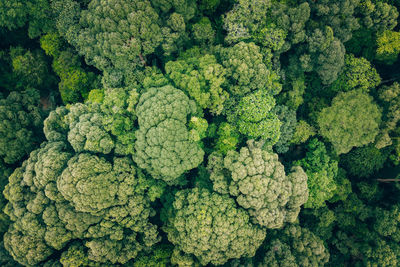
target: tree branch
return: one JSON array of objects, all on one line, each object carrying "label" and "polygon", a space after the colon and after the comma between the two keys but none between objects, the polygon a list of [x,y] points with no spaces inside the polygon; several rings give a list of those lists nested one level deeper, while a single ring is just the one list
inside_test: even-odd
[{"label": "tree branch", "polygon": [[383,84],[395,81],[399,79],[400,79],[399,75],[398,77],[396,77],[386,80],[381,81],[381,84]]},{"label": "tree branch", "polygon": [[377,181],[382,182],[400,182],[400,179],[377,179]]},{"label": "tree branch", "polygon": [[139,54],[139,57],[141,61],[144,66],[147,66],[146,62],[142,54]]}]

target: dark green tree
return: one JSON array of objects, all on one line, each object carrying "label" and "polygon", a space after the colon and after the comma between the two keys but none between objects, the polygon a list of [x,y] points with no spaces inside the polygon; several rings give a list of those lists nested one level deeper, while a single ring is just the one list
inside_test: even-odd
[{"label": "dark green tree", "polygon": [[383,166],[387,158],[388,154],[387,152],[383,152],[378,149],[372,145],[367,146],[355,148],[346,154],[341,157],[341,161],[349,173],[354,176],[363,177],[367,177],[371,175],[375,172],[380,170]]},{"label": "dark green tree", "polygon": [[390,4],[383,1],[379,1],[361,0],[359,6],[358,11],[360,18],[361,25],[366,29],[372,29],[373,32],[382,32],[386,30],[393,30],[397,24],[397,20],[399,13],[396,7]]},{"label": "dark green tree", "polygon": [[344,61],[345,49],[343,44],[335,37],[333,28],[326,26],[320,29],[315,29],[308,39],[308,47],[309,53],[302,56],[299,60],[306,70],[310,67],[317,72],[323,84],[328,85],[335,81],[337,78],[344,65]]},{"label": "dark green tree", "polygon": [[54,22],[52,19],[52,13],[49,0],[16,0],[14,1],[2,1],[0,4],[0,27],[5,27],[12,30],[22,27],[26,24],[28,24],[28,33],[30,38],[35,38],[42,34],[54,29]]},{"label": "dark green tree", "polygon": [[400,87],[398,83],[395,83],[390,86],[385,86],[381,87],[378,91],[378,95],[381,102],[381,106],[384,108],[383,113],[383,121],[381,127],[381,131],[377,137],[375,143],[376,147],[380,149],[388,146],[393,145],[394,151],[390,157],[393,162],[397,165],[400,160],[400,144],[399,139],[400,129],[398,126],[398,122],[400,119]]},{"label": "dark green tree", "polygon": [[207,45],[211,45],[214,43],[216,34],[214,28],[213,30],[212,24],[209,18],[207,17],[202,17],[198,22],[192,25],[192,35],[195,41],[199,44],[203,46]]},{"label": "dark green tree", "polygon": [[12,92],[6,97],[0,98],[0,121],[2,122],[0,125],[0,157],[6,164],[13,164],[20,160],[34,149],[39,146],[43,138],[42,130],[44,115],[40,102],[40,95],[38,91],[34,89],[27,89],[20,92]]},{"label": "dark green tree", "polygon": [[275,149],[277,153],[286,153],[289,149],[290,144],[294,134],[297,123],[296,118],[296,112],[290,109],[286,106],[281,105],[277,105],[273,110],[273,111],[281,122],[280,135],[279,140],[274,146]]},{"label": "dark green tree", "polygon": [[360,0],[342,0],[336,1],[322,0],[320,1],[316,1],[311,4],[311,10],[312,16],[316,23],[322,26],[328,26],[332,28],[334,32],[335,37],[337,37],[341,42],[345,42],[351,39],[353,31],[359,29],[359,24],[357,19],[355,16],[355,10],[358,6]]},{"label": "dark green tree", "polygon": [[287,266],[299,267],[302,266],[324,266],[329,260],[329,252],[322,240],[308,229],[300,227],[299,225],[290,225],[278,231],[276,230],[267,238],[266,245],[262,247],[263,261],[257,267]]},{"label": "dark green tree", "polygon": [[[305,203],[304,207],[309,208],[319,208],[325,206],[325,201],[335,200],[334,197],[342,193],[350,191],[351,193],[350,183],[346,178],[344,182],[338,179],[338,162],[330,157],[324,144],[316,139],[310,140],[306,147],[307,150],[305,158],[295,162],[303,168],[307,174],[308,178],[308,183],[309,197],[307,203]],[[340,185],[344,183],[344,188]]]},{"label": "dark green tree", "polygon": [[31,87],[42,90],[50,91],[55,82],[55,77],[50,73],[49,66],[44,54],[41,50],[37,49],[32,51],[24,49],[21,47],[10,47],[10,56],[12,67],[12,71],[15,78],[16,83],[15,85],[16,89],[22,90],[27,87]]}]

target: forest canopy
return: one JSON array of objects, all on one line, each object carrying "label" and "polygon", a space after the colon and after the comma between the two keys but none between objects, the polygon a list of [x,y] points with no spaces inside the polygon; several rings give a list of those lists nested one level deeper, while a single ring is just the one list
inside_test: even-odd
[{"label": "forest canopy", "polygon": [[0,266],[78,267],[99,266],[167,267],[208,266],[288,267],[343,266],[400,267],[400,48],[399,1],[388,0],[14,0],[0,2]]}]

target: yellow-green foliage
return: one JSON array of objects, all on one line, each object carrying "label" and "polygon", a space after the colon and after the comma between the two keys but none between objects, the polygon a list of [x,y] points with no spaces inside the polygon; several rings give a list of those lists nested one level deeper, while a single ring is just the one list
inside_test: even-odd
[{"label": "yellow-green foliage", "polygon": [[[150,247],[159,240],[157,233],[157,227],[149,222],[148,218],[154,214],[149,204],[161,195],[163,188],[161,184],[137,171],[129,157],[114,157],[108,158],[87,153],[77,153],[69,150],[67,144],[61,141],[44,144],[41,148],[32,152],[30,158],[10,176],[10,182],[6,187],[4,194],[9,201],[4,211],[11,217],[12,223],[4,239],[6,248],[17,261],[25,265],[35,265],[44,260],[56,250],[61,250],[71,241],[77,239],[84,239],[88,259],[109,264],[125,263],[136,256],[144,247]],[[17,194],[13,192],[25,192]]]},{"label": "yellow-green foliage", "polygon": [[337,154],[347,153],[354,147],[358,147],[373,142],[379,130],[379,125],[381,118],[381,112],[373,100],[372,97],[358,90],[354,90],[347,92],[338,94],[333,100],[331,106],[323,109],[319,114],[317,119],[320,130],[320,134],[330,142],[331,142]]},{"label": "yellow-green foliage", "polygon": [[40,39],[40,45],[47,55],[54,57],[57,57],[62,49],[64,44],[58,33],[49,33],[45,35],[43,35]]},{"label": "yellow-green foliage", "polygon": [[387,64],[393,64],[396,60],[397,62],[398,55],[400,52],[400,32],[396,32],[387,30],[389,31],[385,31],[377,36],[377,42],[376,59],[382,61]]},{"label": "yellow-green foliage", "polygon": [[337,80],[331,85],[331,89],[335,91],[349,91],[355,89],[359,89],[364,92],[368,92],[372,89],[374,89],[381,83],[381,79],[375,68],[371,66],[370,62],[363,58],[356,58],[351,54],[345,56],[345,65],[343,71],[339,76]]},{"label": "yellow-green foliage", "polygon": [[291,140],[292,143],[297,144],[305,143],[308,139],[316,134],[315,129],[305,121],[304,120],[300,120],[297,124],[295,130],[295,131]]},{"label": "yellow-green foliage", "polygon": [[261,89],[242,98],[237,105],[236,116],[235,120],[237,124],[239,131],[250,138],[261,138],[268,141],[270,144],[274,144],[280,139],[280,128],[282,124],[275,113],[273,109],[275,105],[275,100],[272,96],[265,94]]},{"label": "yellow-green foliage", "polygon": [[213,190],[223,194],[229,194],[234,197],[239,205],[248,210],[253,222],[268,228],[280,228],[287,222],[294,222],[300,211],[300,206],[304,204],[308,199],[307,176],[301,167],[294,167],[289,175],[285,174],[284,166],[278,161],[278,155],[262,149],[262,143],[256,143],[252,140],[250,140],[247,147],[241,147],[240,152],[232,151],[228,151],[225,157],[216,152],[210,155],[207,168],[210,170],[211,174],[210,178],[213,183]]},{"label": "yellow-green foliage", "polygon": [[251,223],[248,215],[245,210],[237,207],[235,201],[227,195],[221,195],[214,192],[212,193],[205,189],[194,188],[177,192],[171,207],[167,207],[170,211],[169,216],[164,229],[167,232],[169,241],[175,245],[175,254],[180,251],[190,256],[194,255],[201,264],[204,265],[211,263],[215,265],[220,265],[225,263],[230,259],[254,256],[257,249],[262,243],[265,237],[265,231],[259,227]]},{"label": "yellow-green foliage", "polygon": [[201,108],[208,108],[211,113],[218,115],[222,112],[224,106],[224,102],[229,98],[229,94],[221,87],[226,81],[226,71],[224,67],[217,63],[215,56],[211,55],[205,55],[203,56],[190,58],[174,61],[169,61],[165,66],[167,77],[172,80],[176,87],[188,93],[190,97],[194,99]]},{"label": "yellow-green foliage", "polygon": [[218,129],[216,133],[218,137],[217,141],[216,142],[216,150],[220,152],[225,155],[230,150],[235,150],[239,142],[239,133],[235,126],[226,122],[222,122],[218,127]]}]

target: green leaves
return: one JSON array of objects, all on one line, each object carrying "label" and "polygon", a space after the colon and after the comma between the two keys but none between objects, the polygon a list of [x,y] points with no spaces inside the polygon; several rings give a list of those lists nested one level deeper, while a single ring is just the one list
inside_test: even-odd
[{"label": "green leaves", "polygon": [[378,1],[363,0],[359,6],[359,11],[361,14],[361,21],[364,25],[364,27],[369,28],[379,33],[388,30],[392,30],[397,24],[397,19],[399,15],[397,8],[394,6],[384,2]]},{"label": "green leaves", "polygon": [[[0,6],[0,158],[0,215],[0,237],[4,239],[4,249],[20,264],[31,266],[184,266],[365,266],[399,266],[400,253],[399,184],[382,183],[395,180],[400,160],[400,92],[395,68],[400,50],[397,24],[399,3],[394,0],[222,0],[1,0]],[[0,265],[17,265],[9,261],[0,242]],[[60,104],[44,121],[44,112]],[[58,83],[59,93],[49,92]]]},{"label": "green leaves", "polygon": [[355,89],[359,89],[364,92],[367,93],[372,89],[376,88],[381,82],[381,79],[375,68],[371,66],[370,62],[363,58],[357,58],[350,54],[345,56],[345,66],[342,73],[341,73],[336,81],[330,86],[333,91],[349,91]]},{"label": "green leaves", "polygon": [[206,137],[207,130],[208,126],[207,120],[203,118],[193,117],[190,120],[189,125],[188,125],[190,129],[190,139],[195,142],[199,142],[202,139]]},{"label": "green leaves", "polygon": [[88,107],[82,104],[78,104],[71,107],[71,111],[68,115],[69,123],[70,130],[68,134],[68,140],[76,152],[88,151],[106,154],[109,154],[115,146],[114,141],[109,133],[104,129],[103,124],[103,117],[99,114],[95,113],[91,113]]},{"label": "green leaves", "polygon": [[203,109],[208,108],[211,113],[218,115],[222,112],[224,106],[224,102],[229,98],[229,94],[221,87],[226,81],[226,71],[224,67],[217,63],[215,56],[211,55],[205,55],[200,57],[193,57],[175,61],[169,61],[165,66],[167,77],[172,80],[176,87],[188,93],[198,104]]},{"label": "green leaves", "polygon": [[308,197],[307,180],[307,176],[301,167],[293,168],[290,174],[286,176],[284,166],[279,162],[277,154],[266,151],[262,149],[263,142],[257,143],[250,139],[247,147],[242,147],[239,152],[232,150],[228,151],[226,157],[216,152],[210,155],[207,168],[211,171],[210,179],[213,183],[213,190],[223,194],[228,194],[235,198],[239,205],[248,210],[251,217],[252,222],[267,228],[280,228],[287,222],[294,222],[300,210],[300,206],[306,202]]},{"label": "green leaves", "polygon": [[18,77],[16,87],[21,88],[32,87],[40,90],[48,90],[54,80],[49,71],[49,67],[46,61],[43,51],[37,50],[32,51],[26,50],[21,47],[16,47],[14,48],[10,48],[10,57],[14,75]]},{"label": "green leaves", "polygon": [[325,206],[325,202],[330,200],[343,189],[338,187],[339,181],[337,181],[338,171],[338,162],[332,159],[328,154],[324,144],[316,139],[312,139],[307,145],[306,157],[294,163],[303,167],[308,177],[307,185],[308,183],[309,197],[307,203],[305,203],[304,207],[309,208],[319,208]]},{"label": "green leaves", "polygon": [[[9,230],[5,235],[5,246],[19,263],[35,265],[44,260],[55,250],[62,250],[71,239],[84,239],[87,250],[80,250],[88,259],[99,262],[115,264],[120,263],[125,263],[136,256],[144,247],[150,247],[159,241],[157,227],[151,224],[147,219],[154,213],[150,206],[150,202],[161,196],[165,185],[145,176],[135,168],[131,159],[127,157],[115,157],[111,159],[87,153],[78,153],[73,155],[67,152],[68,146],[62,142],[49,142],[41,148],[31,153],[31,157],[18,169],[12,174],[11,179],[5,190],[5,195],[9,202],[5,210],[13,222]],[[25,192],[20,194],[15,192]]]},{"label": "green leaves", "polygon": [[275,106],[273,111],[281,122],[280,135],[279,140],[275,145],[275,150],[279,153],[285,153],[288,151],[291,140],[295,131],[296,125],[297,124],[296,117],[296,112],[290,109],[286,106],[281,105]]},{"label": "green leaves", "polygon": [[233,96],[243,96],[258,89],[266,92],[267,94],[276,95],[282,90],[282,86],[279,82],[279,77],[265,61],[259,47],[253,43],[247,43],[241,42],[232,47],[222,49],[220,53],[221,55],[222,64],[227,70],[228,81],[230,84],[229,89]]},{"label": "green leaves", "polygon": [[383,167],[383,165],[387,158],[387,152],[382,152],[373,145],[369,145],[362,147],[356,148],[352,150],[347,154],[343,156],[341,160],[348,171],[351,175],[361,177],[367,177],[369,176]]},{"label": "green leaves", "polygon": [[[166,209],[171,209],[171,216],[165,224],[165,231],[167,232],[169,241],[175,245],[174,253],[179,255],[179,251],[184,252],[184,255],[195,255],[201,264],[204,265],[211,263],[215,265],[222,265],[230,259],[244,257],[252,257],[265,238],[265,232],[258,227],[250,223],[248,214],[242,208],[237,208],[233,199],[226,195],[221,195],[216,193],[212,193],[205,189],[194,188],[180,191],[176,193],[172,207],[166,207]],[[174,260],[174,254],[172,260]]]},{"label": "green leaves", "polygon": [[328,0],[323,0],[315,3],[311,6],[312,10],[315,14],[317,18],[313,18],[320,24],[330,26],[334,31],[336,36],[341,42],[345,42],[352,38],[352,31],[356,30],[360,27],[358,21],[355,16],[355,11],[360,0],[341,0],[333,2]]},{"label": "green leaves", "polygon": [[377,41],[376,59],[385,63],[391,65],[396,61],[397,61],[398,55],[400,52],[400,33],[398,32],[391,31],[387,30],[377,36]]},{"label": "green leaves", "polygon": [[273,109],[275,105],[275,99],[264,91],[262,90],[258,90],[241,98],[237,101],[231,100],[226,109],[227,119],[231,124],[236,125],[239,132],[251,138],[260,138],[266,141],[270,145],[277,143],[280,137],[280,131],[281,123]]},{"label": "green leaves", "polygon": [[216,150],[220,152],[225,155],[230,150],[236,150],[239,140],[240,137],[238,131],[234,125],[224,122],[219,125],[217,133],[218,138],[215,146]]},{"label": "green leaves", "polygon": [[7,98],[0,98],[0,119],[2,122],[0,125],[0,156],[4,161],[5,163],[10,164],[17,162],[39,145],[42,139],[41,128],[43,124],[43,115],[40,105],[40,95],[38,91],[34,89],[28,89],[21,92],[11,92]]},{"label": "green leaves", "polygon": [[199,22],[198,22],[192,26],[192,32],[193,36],[196,41],[197,42],[202,45],[211,44],[214,42],[215,36],[215,32],[212,27],[211,21],[206,17],[202,17]]},{"label": "green leaves", "polygon": [[54,22],[51,18],[51,11],[50,4],[48,0],[29,0],[25,1],[17,0],[12,2],[6,1],[0,3],[0,26],[5,27],[11,30],[22,27],[27,23],[29,25],[28,30],[29,37],[33,39],[37,37],[41,34],[49,31],[54,28]]},{"label": "green leaves", "polygon": [[234,9],[227,13],[224,18],[224,28],[227,32],[227,35],[225,39],[226,43],[236,43],[245,40],[250,39],[252,33],[257,31],[258,28],[261,28],[271,5],[271,0],[264,0],[257,2],[252,2],[241,0],[239,0]]},{"label": "green leaves", "polygon": [[196,167],[203,161],[204,153],[197,142],[200,141],[202,131],[198,131],[198,138],[191,138],[187,124],[187,118],[196,114],[196,106],[195,102],[191,100],[181,91],[169,85],[159,88],[151,88],[141,95],[136,111],[138,117],[139,129],[136,133],[137,140],[135,144],[135,153],[133,157],[138,166],[148,171],[154,178],[163,180],[170,184],[175,184],[179,182],[179,177],[187,171]]},{"label": "green leaves", "polygon": [[295,131],[291,140],[292,143],[297,144],[305,143],[310,137],[315,135],[315,129],[306,122],[304,120],[300,120],[296,125]]},{"label": "green leaves", "polygon": [[344,93],[339,93],[333,100],[331,106],[323,109],[319,114],[317,119],[320,130],[320,134],[329,141],[331,142],[337,154],[347,153],[354,147],[358,147],[373,142],[379,130],[379,125],[381,117],[381,113],[378,108],[370,96],[358,90],[354,90]]},{"label": "green leaves", "polygon": [[[127,185],[133,183],[127,179],[134,177],[129,173],[130,169],[126,170],[127,174],[121,173],[117,175],[113,171],[113,165],[102,158],[83,153],[71,158],[68,162],[68,166],[57,181],[57,186],[60,192],[66,200],[70,201],[77,211],[82,212],[88,212],[94,215],[101,214],[101,211],[112,206],[124,204],[127,202],[127,196],[119,195],[125,191],[119,190],[118,181],[120,177]],[[115,159],[116,168],[117,170],[118,159]],[[81,170],[75,175],[75,170]],[[80,189],[77,188],[78,184]]]},{"label": "green leaves", "polygon": [[283,46],[284,45],[287,33],[284,30],[271,27],[265,27],[258,32],[255,37],[256,41],[261,44],[261,46],[268,48],[274,51],[279,51]]},{"label": "green leaves", "polygon": [[274,266],[278,265],[291,266],[303,266],[307,267],[316,266],[323,266],[328,262],[330,257],[328,249],[324,245],[323,241],[308,229],[300,227],[299,225],[289,225],[282,230],[273,232],[271,237],[269,237],[266,246],[263,251],[263,259],[262,266]]},{"label": "green leaves", "polygon": [[237,124],[240,132],[252,138],[260,138],[268,141],[269,144],[275,144],[279,140],[281,123],[277,116],[272,110],[275,105],[275,101],[273,97],[265,94],[260,90],[259,90],[242,98],[239,102],[237,108]]},{"label": "green leaves", "polygon": [[[76,44],[78,48],[85,56],[86,60],[100,69],[104,70],[113,66],[120,69],[130,66],[136,67],[140,64],[139,55],[145,55],[153,53],[155,48],[160,44],[162,39],[160,26],[158,20],[158,16],[151,6],[149,1],[140,1],[133,4],[129,4],[123,0],[114,0],[112,4],[104,1],[93,1],[89,4],[88,9],[81,13],[81,23],[80,28],[77,33],[76,40],[68,40]],[[101,24],[103,28],[95,26]],[[141,29],[140,25],[147,25]]]}]

